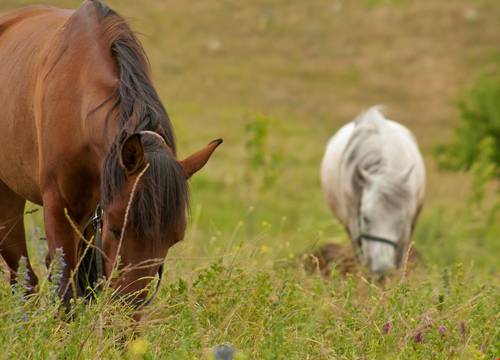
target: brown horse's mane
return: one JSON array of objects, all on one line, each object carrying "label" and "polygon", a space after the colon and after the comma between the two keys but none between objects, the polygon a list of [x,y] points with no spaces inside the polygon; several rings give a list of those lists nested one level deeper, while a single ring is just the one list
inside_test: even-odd
[{"label": "brown horse's mane", "polygon": [[135,193],[128,220],[129,229],[137,231],[154,246],[154,241],[165,239],[164,232],[170,230],[181,236],[188,204],[188,187],[185,174],[175,157],[176,149],[173,129],[168,116],[151,81],[149,64],[143,48],[135,35],[122,17],[99,0],[91,0],[95,7],[100,23],[102,37],[109,48],[119,70],[119,80],[116,90],[110,99],[112,106],[107,116],[106,125],[112,116],[118,116],[120,129],[104,161],[101,179],[101,205],[105,210],[116,196],[122,191],[126,181],[126,174],[119,161],[119,149],[129,135],[147,130],[158,133],[172,150],[173,154],[165,151],[162,141],[155,136],[145,134],[141,137],[149,167],[142,179],[142,184]]}]

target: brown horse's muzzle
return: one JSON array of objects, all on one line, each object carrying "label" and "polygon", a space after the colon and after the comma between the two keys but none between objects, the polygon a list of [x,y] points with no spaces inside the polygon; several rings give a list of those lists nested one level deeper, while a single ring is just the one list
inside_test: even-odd
[{"label": "brown horse's muzzle", "polygon": [[[111,282],[111,286],[115,289],[115,297],[119,300],[136,309],[149,305],[155,298],[159,290],[163,273],[163,265],[160,265],[157,271],[158,277],[147,274],[139,274],[135,271],[131,271],[121,276],[113,282]],[[154,290],[151,289],[154,285]]]}]

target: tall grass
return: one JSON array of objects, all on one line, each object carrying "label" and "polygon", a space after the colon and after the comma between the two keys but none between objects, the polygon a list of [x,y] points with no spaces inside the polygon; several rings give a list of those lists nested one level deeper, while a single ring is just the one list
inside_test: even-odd
[{"label": "tall grass", "polygon": [[7,288],[1,288],[2,304],[0,342],[3,358],[123,358],[147,358],[184,359],[205,358],[216,344],[230,342],[239,353],[248,358],[277,359],[388,358],[493,358],[498,355],[499,333],[498,313],[500,301],[497,284],[479,282],[470,270],[457,266],[416,276],[402,282],[395,282],[382,289],[357,278],[343,279],[335,275],[328,281],[304,276],[301,272],[289,270],[269,271],[243,269],[215,264],[164,286],[155,304],[149,309],[145,319],[136,325],[130,318],[130,309],[115,305],[102,294],[91,307],[77,301],[73,306],[72,321],[65,321],[65,315],[47,292],[42,292],[22,303]]},{"label": "tall grass", "polygon": [[[423,264],[407,277],[397,274],[383,286],[370,282],[362,275],[342,276],[334,269],[329,279],[306,275],[300,262],[287,256],[286,245],[265,248],[261,244],[272,244],[274,235],[263,229],[256,237],[259,241],[249,243],[245,234],[236,229],[232,238],[221,239],[228,246],[220,251],[215,258],[198,261],[197,267],[180,269],[170,266],[175,262],[187,262],[189,258],[170,259],[167,263],[167,279],[153,304],[145,310],[144,318],[136,324],[132,319],[133,310],[112,300],[111,290],[106,289],[89,304],[76,299],[69,314],[65,313],[51,283],[43,276],[38,294],[28,297],[24,296],[22,281],[12,289],[5,280],[0,283],[0,358],[28,358],[39,359],[56,358],[203,359],[213,357],[213,346],[230,343],[241,359],[419,358],[491,359],[498,355],[500,340],[500,291],[496,264],[498,224],[483,222],[469,229],[456,225],[449,227],[452,217],[459,216],[467,223],[474,223],[465,207],[461,213],[440,212],[442,217],[432,216],[423,219],[416,236],[418,247],[425,256]],[[55,260],[50,271],[52,279],[56,279],[60,267]],[[18,278],[22,280],[26,270],[20,266]]]}]

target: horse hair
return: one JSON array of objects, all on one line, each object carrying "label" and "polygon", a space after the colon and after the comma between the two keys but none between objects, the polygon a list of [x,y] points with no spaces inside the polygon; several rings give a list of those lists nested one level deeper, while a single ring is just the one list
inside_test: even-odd
[{"label": "horse hair", "polygon": [[360,194],[365,184],[366,179],[362,176],[361,171],[369,174],[374,180],[378,182],[378,188],[384,202],[387,206],[398,207],[405,203],[411,195],[405,181],[401,181],[399,174],[394,172],[388,165],[387,156],[384,151],[384,141],[386,141],[383,135],[385,120],[380,116],[377,108],[373,108],[374,112],[370,112],[363,114],[354,121],[356,126],[348,143],[346,149],[346,156],[347,168],[351,173],[351,185],[354,193]]},{"label": "horse hair", "polygon": [[135,35],[122,17],[98,0],[92,0],[99,18],[103,36],[119,69],[119,83],[112,97],[113,104],[108,114],[108,118],[117,113],[120,129],[104,161],[101,182],[101,204],[105,210],[116,196],[121,193],[126,181],[126,173],[119,161],[119,153],[121,146],[129,135],[146,130],[155,132],[161,136],[172,151],[172,154],[165,150],[162,140],[153,135],[143,134],[141,139],[150,167],[144,175],[141,186],[137,191],[130,211],[129,220],[130,227],[152,242],[163,239],[162,233],[169,229],[178,234],[185,221],[185,216],[188,205],[188,187],[185,174],[175,157],[176,151],[175,139],[172,126],[168,116],[151,81],[149,63],[143,48]]}]

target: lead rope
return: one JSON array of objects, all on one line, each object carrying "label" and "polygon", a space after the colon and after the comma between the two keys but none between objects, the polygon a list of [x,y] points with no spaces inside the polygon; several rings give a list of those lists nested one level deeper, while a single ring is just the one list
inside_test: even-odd
[{"label": "lead rope", "polygon": [[104,278],[103,261],[102,252],[101,254],[102,248],[102,209],[99,203],[96,209],[94,216],[92,220],[92,224],[94,228],[95,236],[96,257],[95,261],[98,280]]}]

